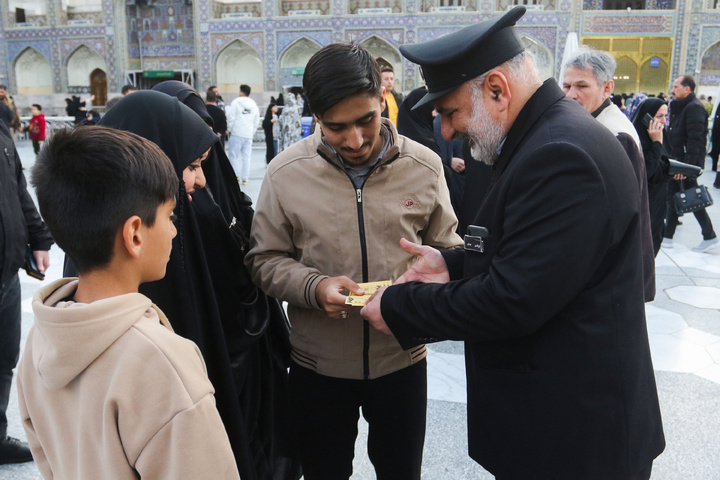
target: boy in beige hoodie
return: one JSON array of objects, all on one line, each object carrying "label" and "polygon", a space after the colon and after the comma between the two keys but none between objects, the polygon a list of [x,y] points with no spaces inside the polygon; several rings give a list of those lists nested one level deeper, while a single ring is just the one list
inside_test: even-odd
[{"label": "boy in beige hoodie", "polygon": [[132,133],[99,127],[57,132],[41,152],[32,171],[40,210],[55,239],[77,267],[79,279],[61,279],[38,291],[33,298],[34,321],[18,371],[19,409],[32,453],[44,479],[239,479],[236,466],[199,350],[193,343],[174,334],[164,314],[138,291],[139,284],[163,278],[176,230],[172,218],[179,180],[170,161],[156,145]]}]

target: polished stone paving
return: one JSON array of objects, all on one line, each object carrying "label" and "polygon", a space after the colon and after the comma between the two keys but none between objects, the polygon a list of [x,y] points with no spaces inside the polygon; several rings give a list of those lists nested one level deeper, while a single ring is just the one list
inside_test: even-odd
[{"label": "polished stone paving", "polygon": [[[718,480],[720,474],[720,248],[707,253],[696,253],[690,249],[701,241],[700,230],[693,216],[685,215],[675,237],[674,248],[661,250],[656,260],[657,288],[656,300],[646,305],[648,330],[667,442],[666,451],[655,461],[652,480]],[[427,431],[423,465],[423,478],[431,480],[493,479],[492,475],[467,457],[465,384],[463,346],[458,342],[444,342],[429,346]],[[361,419],[359,439],[356,446],[353,480],[368,480],[376,478],[365,448],[367,425]],[[243,188],[253,199],[257,198],[265,171],[264,150],[256,148],[253,153],[250,184]],[[30,299],[41,283],[21,274],[23,293],[23,339],[32,323]],[[0,479],[41,479],[37,469],[31,464],[0,466]],[[24,439],[24,433],[17,419],[17,399],[14,391],[11,399],[9,434]],[[61,277],[62,251],[53,247],[48,280]],[[19,152],[26,166],[32,165],[32,148],[28,145],[19,145]],[[716,229],[720,232],[720,204],[708,209]],[[711,186],[714,173],[708,171],[699,182]],[[711,188],[711,193],[720,201],[720,190]]]}]

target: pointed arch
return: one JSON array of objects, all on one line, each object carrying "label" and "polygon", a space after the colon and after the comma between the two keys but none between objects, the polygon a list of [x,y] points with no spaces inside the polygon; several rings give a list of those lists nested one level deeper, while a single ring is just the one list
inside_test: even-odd
[{"label": "pointed arch", "polygon": [[615,86],[614,91],[616,94],[621,93],[635,93],[637,88],[638,66],[636,62],[627,55],[624,55],[616,60],[617,62],[614,79]]},{"label": "pointed arch", "polygon": [[90,86],[90,80],[92,72],[98,69],[107,72],[107,65],[104,59],[96,52],[85,44],[80,44],[67,58],[66,64],[68,76],[68,86],[71,87],[79,86],[86,87]]},{"label": "pointed arch", "polygon": [[254,93],[264,91],[264,65],[262,59],[256,50],[247,43],[239,39],[235,39],[227,44],[217,55],[215,59],[215,66],[218,89],[222,92],[238,92],[239,85],[244,84],[249,85]]},{"label": "pointed arch", "polygon": [[48,95],[53,93],[53,79],[52,66],[49,60],[37,50],[32,47],[27,47],[18,54],[13,63],[14,67],[18,94],[29,95]]},{"label": "pointed arch", "polygon": [[395,76],[396,91],[402,90],[403,80],[402,58],[398,50],[389,42],[376,35],[372,35],[359,43],[364,47],[377,59],[382,59],[393,68]]},{"label": "pointed arch", "polygon": [[314,41],[306,37],[301,37],[294,42],[285,49],[280,56],[279,61],[279,73],[280,85],[284,87],[297,86],[302,86],[302,76],[305,67],[311,56],[321,49],[320,45]]},{"label": "pointed arch", "polygon": [[312,55],[322,48],[319,44],[307,37],[303,36],[292,43],[281,53],[279,60],[279,64],[281,68],[301,68],[305,66]]},{"label": "pointed arch", "polygon": [[663,59],[658,58],[655,65],[652,58],[648,58],[640,67],[640,82],[639,91],[656,94],[660,92],[667,92],[669,81],[669,66]]},{"label": "pointed arch", "polygon": [[537,70],[541,80],[544,80],[551,77],[554,77],[555,68],[554,67],[554,57],[551,51],[547,47],[531,36],[526,34],[522,34],[521,38],[526,49],[532,53]]},{"label": "pointed arch", "polygon": [[717,41],[704,51],[701,57],[701,65],[700,69],[703,75],[709,74],[717,77],[720,73],[720,41]]}]

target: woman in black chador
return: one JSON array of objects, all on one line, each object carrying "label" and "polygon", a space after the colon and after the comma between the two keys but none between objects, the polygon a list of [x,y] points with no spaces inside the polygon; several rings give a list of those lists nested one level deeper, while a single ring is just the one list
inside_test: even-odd
[{"label": "woman in black chador", "polygon": [[[246,249],[245,233],[249,228],[252,211],[247,203],[230,200],[244,198],[239,190],[228,193],[233,184],[224,182],[215,147],[219,139],[198,114],[168,94],[142,90],[124,98],[100,121],[101,125],[133,132],[156,143],[173,162],[179,179],[180,192],[175,211],[178,233],[174,241],[165,279],[142,285],[140,291],[156,303],[167,315],[176,333],[195,342],[203,354],[210,379],[215,389],[216,404],[231,443],[241,477],[245,480],[296,479],[300,477],[299,468],[284,444],[286,365],[289,353],[286,319],[279,305],[253,286],[242,262]],[[205,185],[203,171],[207,166],[212,172],[216,190],[224,189],[225,212],[220,208]]]},{"label": "woman in black chador", "polygon": [[[651,229],[654,252],[657,257],[663,238],[664,225],[666,214],[666,197],[668,162],[668,155],[664,147],[664,128],[667,122],[668,106],[664,101],[658,98],[649,97],[640,104],[633,117],[633,123],[640,139],[646,167]],[[645,122],[646,113],[654,119],[649,123]]]}]

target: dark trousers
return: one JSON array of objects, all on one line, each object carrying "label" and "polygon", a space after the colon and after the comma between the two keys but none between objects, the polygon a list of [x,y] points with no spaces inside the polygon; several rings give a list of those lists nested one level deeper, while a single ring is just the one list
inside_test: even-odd
[{"label": "dark trousers", "polygon": [[4,439],[7,434],[7,419],[6,415],[13,374],[13,370],[17,364],[20,350],[21,328],[21,293],[19,279],[17,273],[0,290],[0,439]]},{"label": "dark trousers", "polygon": [[[668,180],[667,191],[667,207],[665,228],[663,237],[672,239],[678,224],[678,215],[675,209],[673,195],[680,191],[680,182],[676,180]],[[704,240],[709,240],[716,237],[711,220],[705,209],[692,212],[701,227],[702,235]],[[682,188],[687,189],[697,186],[697,181],[694,179],[684,179]]]},{"label": "dark trousers", "polygon": [[348,479],[352,473],[352,465],[360,408],[369,426],[367,450],[369,457],[375,468],[378,480],[419,480],[421,476],[422,453],[425,435],[427,396],[427,364],[424,360],[394,373],[373,380],[355,380],[327,377],[292,363],[289,377],[293,422],[293,435],[300,454],[305,480],[335,480]]},{"label": "dark trousers", "polygon": [[32,139],[33,150],[34,150],[35,155],[38,155],[41,146],[40,141],[41,140]]}]

